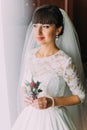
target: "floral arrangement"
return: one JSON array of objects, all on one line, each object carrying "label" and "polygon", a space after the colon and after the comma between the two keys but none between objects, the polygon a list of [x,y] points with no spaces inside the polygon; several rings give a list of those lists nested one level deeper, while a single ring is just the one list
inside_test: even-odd
[{"label": "floral arrangement", "polygon": [[31,98],[36,99],[39,93],[43,91],[40,89],[39,90],[39,86],[41,82],[37,81],[36,83],[32,78],[32,81],[29,83],[26,79],[25,83],[26,87],[25,85],[25,91],[27,95],[33,97]]}]

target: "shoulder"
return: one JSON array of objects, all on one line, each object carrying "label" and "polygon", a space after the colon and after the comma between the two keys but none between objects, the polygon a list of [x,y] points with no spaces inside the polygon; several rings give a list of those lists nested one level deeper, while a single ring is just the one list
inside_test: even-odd
[{"label": "shoulder", "polygon": [[32,49],[27,51],[28,56],[31,57],[35,54],[38,49],[39,48],[34,48]]},{"label": "shoulder", "polygon": [[61,61],[61,62],[65,63],[69,61],[70,60],[72,60],[72,58],[66,53],[62,50],[59,50],[59,58]]},{"label": "shoulder", "polygon": [[38,51],[39,47],[35,48],[34,48],[29,51],[31,52],[29,53],[34,54]]},{"label": "shoulder", "polygon": [[56,64],[57,62],[58,66],[59,64],[62,69],[63,70],[67,69],[65,68],[72,65],[73,63],[72,59],[68,54],[61,50],[59,50],[59,52],[56,58]]}]

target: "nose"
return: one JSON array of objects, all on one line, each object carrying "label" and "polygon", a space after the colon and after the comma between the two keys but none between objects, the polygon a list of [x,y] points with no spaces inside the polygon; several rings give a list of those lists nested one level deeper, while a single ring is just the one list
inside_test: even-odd
[{"label": "nose", "polygon": [[42,33],[42,27],[40,27],[42,26],[38,27],[37,32],[38,35],[41,35]]}]

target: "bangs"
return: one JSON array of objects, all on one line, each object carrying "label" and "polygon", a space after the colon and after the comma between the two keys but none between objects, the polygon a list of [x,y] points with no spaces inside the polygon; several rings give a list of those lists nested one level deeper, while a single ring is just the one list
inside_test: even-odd
[{"label": "bangs", "polygon": [[33,16],[32,19],[32,23],[34,24],[38,23],[45,24],[53,24],[57,25],[58,21],[54,18],[54,14],[50,13],[52,12],[47,12],[47,9],[46,11],[44,10],[39,10],[41,11],[36,11]]},{"label": "bangs", "polygon": [[59,27],[62,26],[62,30],[60,34],[58,35],[62,35],[64,27],[63,20],[63,16],[61,12],[57,6],[47,5],[39,7],[34,11],[32,18],[32,23],[35,24],[39,23],[42,24],[54,24],[57,29]]}]

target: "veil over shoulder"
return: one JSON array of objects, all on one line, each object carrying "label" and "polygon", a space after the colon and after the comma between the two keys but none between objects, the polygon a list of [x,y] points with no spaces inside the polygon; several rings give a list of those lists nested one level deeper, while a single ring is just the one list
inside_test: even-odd
[{"label": "veil over shoulder", "polygon": [[[84,75],[83,67],[81,59],[80,48],[79,39],[78,41],[78,36],[73,25],[71,21],[67,15],[64,10],[60,9],[61,13],[62,12],[64,24],[64,30],[63,35],[59,36],[58,40],[56,41],[56,45],[62,50],[66,53],[71,57],[72,57],[72,59],[74,63],[77,68],[78,72],[80,76],[81,81],[82,79],[83,84],[85,80]],[[21,82],[25,67],[27,61],[28,55],[32,48],[34,48],[38,47],[38,46],[33,36],[33,29],[32,22],[31,22],[28,27],[25,40],[23,53],[22,58],[21,67],[21,71],[19,80],[19,84],[18,91],[19,91]],[[81,105],[77,106],[73,107],[75,108],[68,108],[70,109],[70,113],[72,116],[72,117],[76,123],[79,130],[83,130],[82,125],[83,125],[82,122],[82,109]],[[19,101],[20,102],[19,92],[18,93],[18,102],[17,100],[18,106],[18,112],[19,114],[22,108],[23,110],[22,103],[20,105]]]}]

